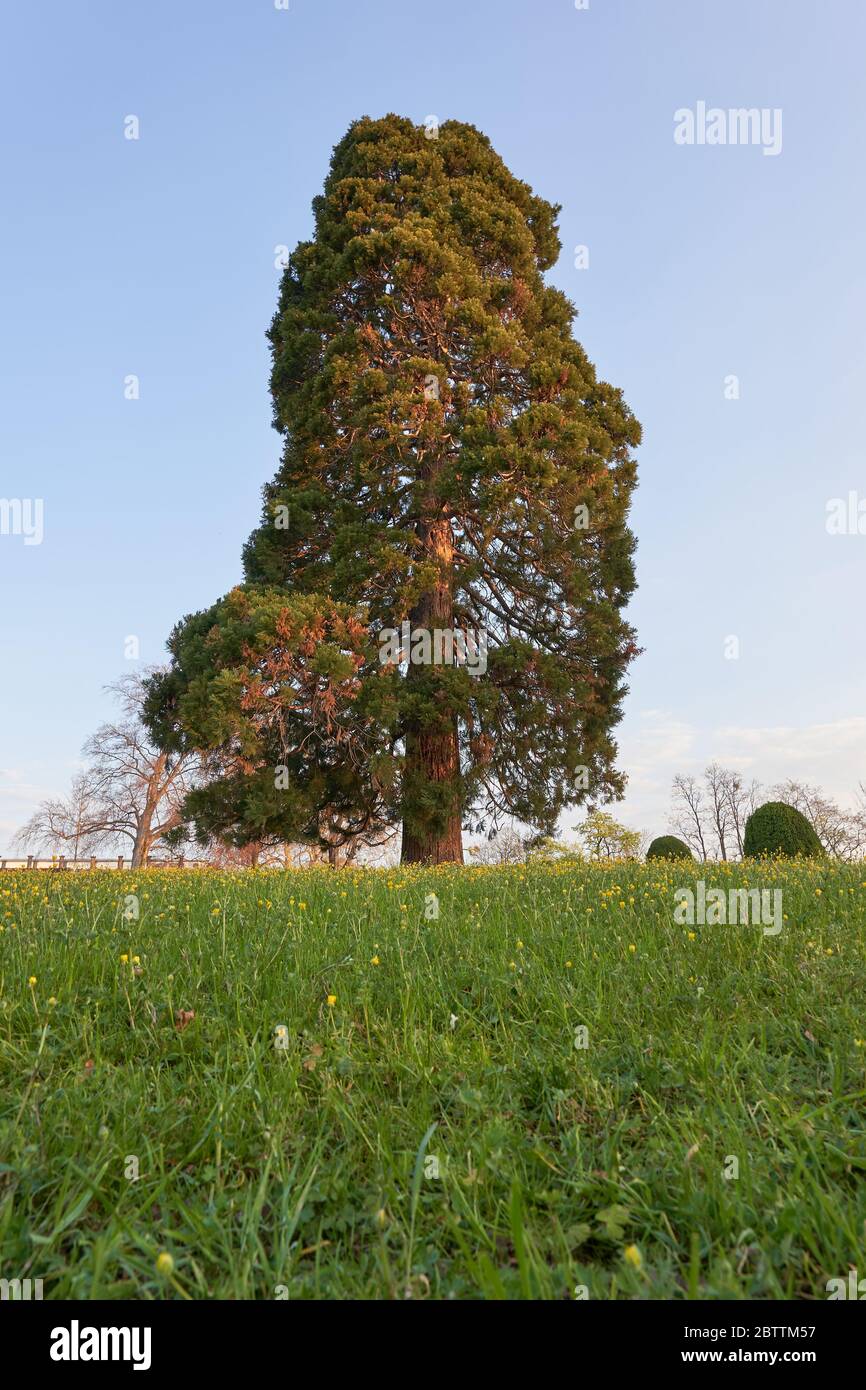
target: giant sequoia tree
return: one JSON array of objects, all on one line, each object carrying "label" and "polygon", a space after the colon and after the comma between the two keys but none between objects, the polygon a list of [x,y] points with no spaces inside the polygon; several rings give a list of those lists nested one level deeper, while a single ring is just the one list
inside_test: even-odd
[{"label": "giant sequoia tree", "polygon": [[[492,824],[504,813],[549,833],[564,806],[620,792],[612,731],[620,716],[624,672],[637,647],[621,612],[634,587],[633,539],[626,523],[641,429],[616,389],[600,381],[572,331],[573,305],[543,278],[558,256],[557,211],[511,174],[485,137],[469,125],[446,121],[435,134],[393,116],[355,122],[336,148],[322,195],[314,200],[314,236],[297,247],[284,274],[271,332],[274,423],[284,442],[280,471],[265,490],[262,521],[244,550],[246,583],[232,601],[269,610],[273,623],[259,623],[256,640],[228,654],[220,636],[224,605],[179,626],[171,641],[175,670],[154,700],[155,719],[183,743],[233,750],[228,780],[210,792],[217,821],[228,803],[238,839],[248,818],[243,779],[260,788],[276,758],[292,770],[288,800],[311,837],[339,791],[342,816],[401,818],[404,863],[462,860],[461,824]],[[386,629],[415,633],[439,630],[486,636],[486,670],[445,662],[379,661]],[[216,731],[206,715],[208,692],[235,690],[233,716]],[[324,732],[299,673],[313,662],[319,693],[336,724]],[[319,614],[320,641],[287,658],[287,633],[309,632],[312,612]],[[266,736],[239,758],[246,723],[255,716]],[[258,798],[257,835],[274,800]],[[275,718],[261,720],[268,700]]]}]

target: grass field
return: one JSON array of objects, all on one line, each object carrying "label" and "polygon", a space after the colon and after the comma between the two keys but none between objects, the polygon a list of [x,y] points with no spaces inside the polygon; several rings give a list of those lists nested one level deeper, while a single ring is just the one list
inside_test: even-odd
[{"label": "grass field", "polygon": [[[679,866],[275,872],[3,873],[0,891],[0,1276],[42,1278],[45,1298],[573,1298],[582,1285],[590,1298],[826,1298],[826,1280],[866,1266],[866,867],[793,862],[753,866]],[[781,888],[785,922],[777,937],[756,926],[680,926],[673,921],[674,890],[700,873],[711,883]]]}]

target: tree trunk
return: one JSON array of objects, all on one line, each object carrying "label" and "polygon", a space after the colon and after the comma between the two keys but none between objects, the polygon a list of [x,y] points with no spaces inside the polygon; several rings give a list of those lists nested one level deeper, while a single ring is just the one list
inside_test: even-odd
[{"label": "tree trunk", "polygon": [[[401,858],[401,863],[464,863],[460,812],[457,808],[422,825],[413,816],[408,822],[404,817]],[[459,774],[458,730],[455,719],[453,730],[434,734],[415,733],[406,738],[406,773],[417,783],[421,778],[445,793],[449,784],[453,785]]]},{"label": "tree trunk", "polygon": [[[461,821],[459,741],[457,717],[451,718],[446,707],[440,716],[408,730],[406,736],[404,782],[407,806],[404,812],[401,863],[463,863]],[[419,534],[427,556],[438,562],[440,577],[432,589],[423,595],[410,615],[412,630],[451,630],[453,626],[452,578],[454,547],[451,525],[446,518],[419,524]],[[426,699],[432,696],[436,704],[436,667],[417,666],[409,663],[407,681],[416,683]],[[430,809],[419,804],[428,787],[433,791],[434,806]],[[447,699],[443,689],[440,695],[441,703]]]},{"label": "tree trunk", "polygon": [[148,837],[144,834],[142,825],[140,823],[136,831],[136,835],[133,847],[131,859],[131,869],[134,870],[145,866],[148,850]]},{"label": "tree trunk", "polygon": [[159,798],[159,789],[167,758],[166,753],[160,753],[156,759],[148,779],[145,803],[136,826],[136,833],[132,852],[131,869],[146,867],[148,856],[153,843],[153,821]]}]

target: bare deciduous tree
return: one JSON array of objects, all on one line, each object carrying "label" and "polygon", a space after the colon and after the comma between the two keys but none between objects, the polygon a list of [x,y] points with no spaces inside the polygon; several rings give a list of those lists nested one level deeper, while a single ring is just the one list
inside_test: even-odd
[{"label": "bare deciduous tree", "polygon": [[524,839],[512,825],[497,830],[479,844],[471,847],[469,852],[474,862],[485,865],[517,864],[527,861],[528,839]]},{"label": "bare deciduous tree", "polygon": [[172,755],[156,749],[139,719],[146,673],[126,675],[107,689],[117,698],[121,708],[121,720],[103,725],[86,741],[82,751],[88,766],[74,777],[69,798],[43,801],[16,837],[21,848],[72,850],[74,857],[116,847],[125,840],[131,843],[132,867],[142,866],[157,843],[182,825],[181,805],[200,769],[197,755]]},{"label": "bare deciduous tree", "polygon": [[738,855],[742,858],[746,821],[759,804],[760,784],[754,779],[747,785],[737,771],[723,770],[723,793],[728,806],[730,822],[736,841]]},{"label": "bare deciduous tree", "polygon": [[746,785],[740,773],[713,762],[706,768],[702,779],[691,776],[678,775],[673,780],[671,826],[703,860],[716,856],[724,861],[736,854],[742,856],[746,821],[758,803],[760,787],[756,780]]},{"label": "bare deciduous tree", "polygon": [[728,839],[732,832],[731,809],[728,788],[732,775],[715,762],[706,767],[704,779],[707,796],[708,813],[711,829],[715,836],[720,858],[725,862],[728,858]]},{"label": "bare deciduous tree", "polygon": [[707,848],[708,823],[706,802],[703,789],[696,777],[679,774],[673,779],[672,792],[673,802],[671,816],[671,826],[694,852],[703,860],[708,859]]}]

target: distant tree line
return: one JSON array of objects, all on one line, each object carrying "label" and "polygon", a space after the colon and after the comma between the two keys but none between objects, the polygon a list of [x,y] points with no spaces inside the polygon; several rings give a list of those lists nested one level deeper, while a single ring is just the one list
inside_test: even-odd
[{"label": "distant tree line", "polygon": [[860,860],[866,855],[866,786],[860,782],[857,808],[846,809],[820,788],[796,779],[789,779],[765,789],[756,780],[746,781],[740,773],[712,762],[700,776],[677,775],[673,781],[670,827],[689,847],[699,860],[725,860],[743,858],[746,823],[750,815],[765,801],[779,802],[793,807],[803,815],[813,827],[824,850],[831,857],[848,862]]},{"label": "distant tree line", "polygon": [[[358,829],[341,819],[338,807],[323,812],[314,831],[304,840],[287,842],[272,834],[239,842],[219,833],[194,835],[188,809],[213,776],[206,754],[165,752],[152,739],[143,716],[153,668],[125,676],[107,688],[119,705],[119,717],[100,726],[82,747],[84,765],[74,776],[68,797],[44,799],[17,835],[15,845],[26,852],[63,853],[73,859],[123,850],[137,869],[152,855],[187,852],[221,867],[301,867],[324,862],[334,867],[395,857],[401,826],[375,819]],[[866,857],[866,785],[860,782],[858,806],[847,809],[817,786],[792,778],[764,789],[759,782],[712,761],[701,776],[679,774],[674,778],[668,828],[700,861],[742,859],[748,819],[764,801],[783,803],[798,810],[813,828],[826,855],[850,863]],[[618,822],[610,813],[590,804],[584,822],[574,827],[576,842],[532,833],[518,822],[506,824],[469,849],[472,861],[483,865],[640,858],[651,837]]]}]

